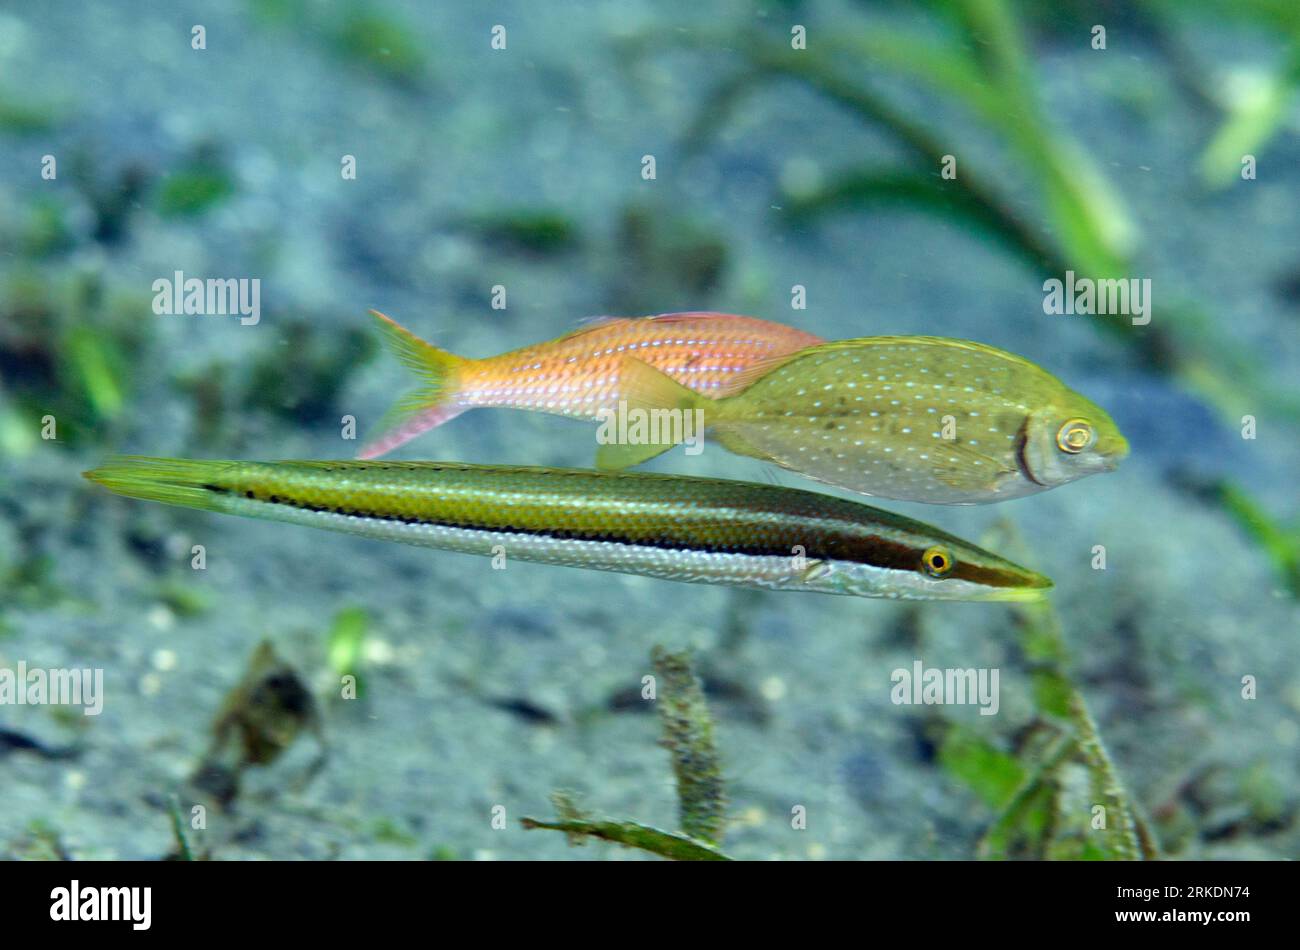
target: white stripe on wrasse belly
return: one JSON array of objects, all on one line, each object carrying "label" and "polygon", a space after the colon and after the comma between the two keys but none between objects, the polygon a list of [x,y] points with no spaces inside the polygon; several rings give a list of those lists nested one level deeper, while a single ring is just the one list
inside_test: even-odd
[{"label": "white stripe on wrasse belly", "polygon": [[463,528],[432,524],[411,524],[385,519],[312,511],[290,505],[223,495],[222,510],[232,514],[332,530],[368,538],[491,557],[497,544],[503,547],[507,558],[558,565],[645,575],[676,581],[795,590],[816,590],[798,581],[791,557],[711,552],[579,539],[559,539],[537,534]]}]

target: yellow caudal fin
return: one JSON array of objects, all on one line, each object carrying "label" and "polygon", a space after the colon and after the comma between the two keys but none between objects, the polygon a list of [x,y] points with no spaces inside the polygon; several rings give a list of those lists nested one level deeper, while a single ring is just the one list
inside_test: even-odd
[{"label": "yellow caudal fin", "polygon": [[596,455],[596,464],[599,469],[618,470],[638,465],[667,451],[680,442],[702,436],[705,404],[717,404],[679,383],[670,376],[638,359],[626,357],[621,365],[619,383],[621,405],[609,407],[602,417],[598,438],[601,443]]},{"label": "yellow caudal fin", "polygon": [[367,459],[382,455],[420,434],[460,414],[465,408],[452,403],[459,385],[458,377],[461,366],[470,361],[429,344],[382,313],[371,310],[371,315],[377,320],[386,345],[396,358],[419,376],[423,385],[405,395],[394,404],[380,421],[376,434],[369,438],[358,453],[358,458]]},{"label": "yellow caudal fin", "polygon": [[118,456],[107,459],[100,467],[83,473],[84,477],[100,484],[119,495],[180,506],[208,510],[219,510],[220,483],[224,473],[237,464],[229,461],[215,461],[129,456]]}]

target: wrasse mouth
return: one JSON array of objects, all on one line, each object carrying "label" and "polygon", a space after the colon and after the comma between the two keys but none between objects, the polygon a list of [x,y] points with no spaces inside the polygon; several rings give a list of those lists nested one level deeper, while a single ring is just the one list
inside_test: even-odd
[{"label": "wrasse mouth", "polygon": [[1045,599],[1049,590],[1054,586],[1050,580],[1042,578],[1045,583],[1041,584],[1037,583],[1033,586],[1014,588],[1005,588],[992,591],[983,599],[992,602],[1027,603],[1036,603]]},{"label": "wrasse mouth", "polygon": [[1014,586],[991,588],[984,599],[996,602],[1040,602],[1054,586],[1054,582],[1047,576],[1027,571],[1018,579],[1018,583]]}]

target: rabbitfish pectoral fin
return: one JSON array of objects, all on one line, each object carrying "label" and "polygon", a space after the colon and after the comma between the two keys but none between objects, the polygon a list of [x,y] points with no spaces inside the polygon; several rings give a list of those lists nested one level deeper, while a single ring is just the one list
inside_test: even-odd
[{"label": "rabbitfish pectoral fin", "polygon": [[969,447],[953,442],[942,442],[933,451],[934,461],[932,471],[936,480],[949,487],[962,492],[976,492],[992,490],[1005,478],[1017,473],[999,460]]}]

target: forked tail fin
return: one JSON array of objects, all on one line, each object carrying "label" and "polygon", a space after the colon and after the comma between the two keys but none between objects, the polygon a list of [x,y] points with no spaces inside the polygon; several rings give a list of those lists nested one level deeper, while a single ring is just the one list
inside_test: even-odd
[{"label": "forked tail fin", "polygon": [[468,408],[453,404],[459,385],[458,375],[462,366],[469,361],[430,344],[381,313],[371,310],[371,314],[378,322],[386,345],[398,360],[411,369],[420,377],[423,385],[400,398],[382,418],[374,433],[363,445],[356,456],[361,459],[375,458],[386,453],[424,432],[452,419]]}]

